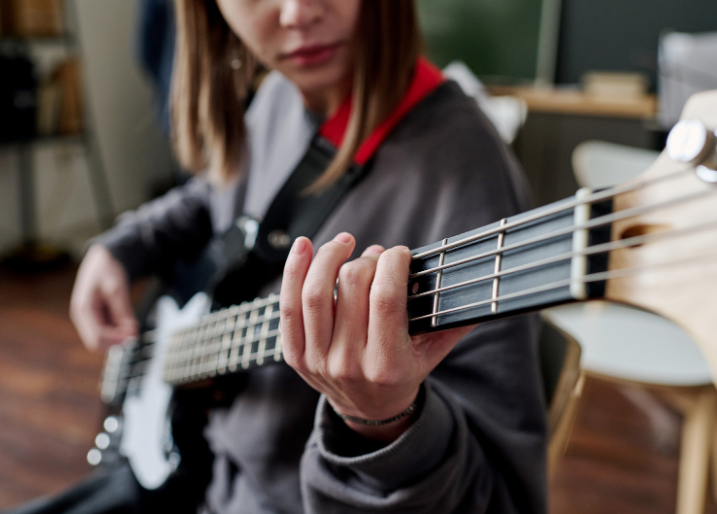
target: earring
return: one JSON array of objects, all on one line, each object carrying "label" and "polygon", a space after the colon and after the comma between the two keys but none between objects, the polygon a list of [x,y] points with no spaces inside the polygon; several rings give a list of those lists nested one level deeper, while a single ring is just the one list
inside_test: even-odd
[{"label": "earring", "polygon": [[241,69],[243,63],[241,59],[237,57],[235,57],[230,61],[230,65],[232,69],[236,71],[237,70]]}]

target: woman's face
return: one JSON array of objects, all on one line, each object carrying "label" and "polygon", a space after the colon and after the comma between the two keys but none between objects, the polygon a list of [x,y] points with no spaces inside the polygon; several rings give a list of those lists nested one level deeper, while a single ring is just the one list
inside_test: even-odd
[{"label": "woman's face", "polygon": [[352,76],[353,62],[353,52],[352,43],[358,20],[361,0],[217,0],[217,4],[229,25],[233,30],[264,65],[279,71],[296,84],[310,107],[325,110],[334,103],[337,95],[343,96]]}]

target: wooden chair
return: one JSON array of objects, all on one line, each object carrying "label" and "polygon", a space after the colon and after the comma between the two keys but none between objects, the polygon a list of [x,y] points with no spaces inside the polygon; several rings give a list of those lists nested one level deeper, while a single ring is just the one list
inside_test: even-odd
[{"label": "wooden chair", "polygon": [[554,473],[557,461],[564,451],[574,422],[577,402],[582,390],[583,376],[580,367],[580,359],[581,351],[580,346],[575,339],[552,323],[549,318],[544,318],[544,324],[540,339],[540,359],[543,382],[544,393],[546,401],[549,440],[547,454],[548,475],[549,481]]},{"label": "wooden chair", "polygon": [[[543,315],[561,329],[575,337],[581,344],[581,366],[585,373],[608,380],[639,385],[663,398],[684,415],[681,445],[677,497],[677,514],[703,514],[711,458],[713,462],[713,469],[717,472],[717,445],[715,441],[715,410],[717,406],[717,395],[707,363],[694,342],[684,331],[668,320],[645,311],[606,302],[591,302],[549,309]],[[602,142],[587,142],[578,146],[572,156],[576,179],[580,185],[595,188],[606,187],[635,177],[650,165],[658,153]],[[655,410],[648,395],[631,399],[649,415]]]}]

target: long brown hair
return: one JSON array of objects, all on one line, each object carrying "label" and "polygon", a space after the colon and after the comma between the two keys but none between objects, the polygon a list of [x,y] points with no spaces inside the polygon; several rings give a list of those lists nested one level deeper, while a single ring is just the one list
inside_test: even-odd
[{"label": "long brown hair", "polygon": [[[174,148],[181,165],[194,172],[209,170],[210,176],[224,182],[236,173],[240,165],[245,136],[243,120],[246,101],[259,66],[256,59],[224,20],[215,0],[174,0],[177,19],[177,41],[172,82],[172,124]],[[344,139],[332,163],[313,186],[322,189],[344,174],[361,142],[395,109],[407,89],[422,45],[413,0],[363,0],[358,22],[352,95],[352,112]]]}]

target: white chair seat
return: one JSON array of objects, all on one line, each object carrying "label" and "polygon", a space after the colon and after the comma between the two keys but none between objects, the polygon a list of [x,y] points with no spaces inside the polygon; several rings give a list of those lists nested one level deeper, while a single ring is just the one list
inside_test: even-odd
[{"label": "white chair seat", "polygon": [[572,156],[572,162],[576,179],[581,186],[587,186],[593,188],[603,188],[624,182],[635,177],[648,168],[659,156],[659,152],[600,141],[587,141],[578,145],[575,149]]},{"label": "white chair seat", "polygon": [[585,370],[617,378],[651,384],[679,386],[695,386],[711,383],[711,376],[707,364],[694,342],[683,330],[668,320],[644,311],[605,302],[590,302],[553,308],[545,312],[552,322],[578,340],[582,347],[581,365]]}]

